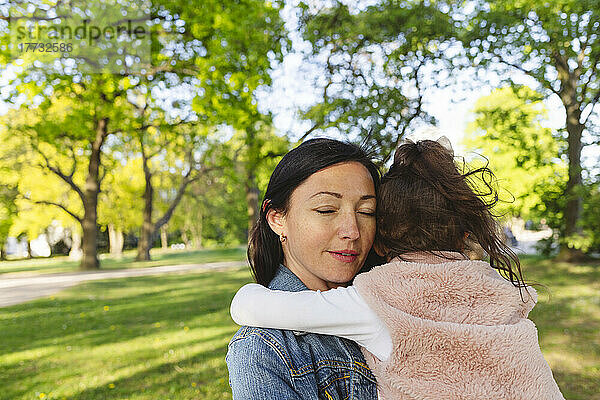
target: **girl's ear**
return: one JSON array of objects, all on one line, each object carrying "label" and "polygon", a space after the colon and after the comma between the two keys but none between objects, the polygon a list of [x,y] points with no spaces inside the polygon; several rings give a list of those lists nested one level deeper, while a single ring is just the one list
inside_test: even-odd
[{"label": "girl's ear", "polygon": [[273,232],[279,236],[285,233],[285,215],[281,212],[271,208],[267,211],[266,219],[269,225]]}]

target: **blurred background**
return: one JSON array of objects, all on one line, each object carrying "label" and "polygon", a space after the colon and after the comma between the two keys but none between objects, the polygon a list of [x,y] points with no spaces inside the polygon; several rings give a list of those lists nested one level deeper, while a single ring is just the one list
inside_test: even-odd
[{"label": "blurred background", "polygon": [[[245,246],[271,172],[283,155],[306,139],[325,136],[354,142],[369,148],[384,172],[401,140],[449,137],[457,158],[474,166],[489,163],[501,201],[495,206],[507,241],[522,258],[525,279],[547,285],[532,316],[539,329],[541,347],[567,399],[600,399],[600,125],[600,3],[594,0],[500,1],[261,1],[255,0],[153,1],[7,1],[0,2],[0,307],[0,398],[137,399],[164,398],[231,399],[224,360],[227,342],[236,329],[227,311],[236,288],[252,280],[245,261]],[[167,276],[108,277],[105,272],[181,265],[197,268]],[[105,277],[86,283],[81,276]]]}]

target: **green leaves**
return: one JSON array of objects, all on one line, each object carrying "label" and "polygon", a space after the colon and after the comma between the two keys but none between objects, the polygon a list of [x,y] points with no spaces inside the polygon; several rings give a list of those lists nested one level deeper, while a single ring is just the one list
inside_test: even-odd
[{"label": "green leaves", "polygon": [[467,54],[475,64],[504,69],[502,71],[520,70],[535,78],[540,84],[544,91],[557,93],[564,91],[569,75],[573,77],[583,109],[587,103],[592,102],[598,92],[597,85],[600,78],[597,64],[600,56],[600,40],[596,33],[600,27],[600,4],[594,1],[552,0],[541,2],[526,0],[518,2],[504,0],[492,1],[473,1],[474,7],[472,12],[466,15],[464,26],[459,38],[467,50]]},{"label": "green leaves", "polygon": [[447,8],[442,5],[411,1],[404,2],[384,1],[358,11],[340,3],[314,10],[307,5],[301,5],[301,28],[304,38],[312,43],[312,56],[314,60],[321,60],[323,100],[304,113],[303,117],[312,121],[316,130],[325,131],[332,128],[354,140],[368,144],[385,159],[389,157],[401,137],[418,121],[433,122],[422,106],[424,90],[431,85],[443,86],[447,82],[431,80],[427,75],[430,71],[434,73],[442,67],[442,60],[452,38],[453,25]]},{"label": "green leaves", "polygon": [[561,210],[547,206],[545,198],[547,193],[563,191],[566,180],[566,164],[560,157],[565,143],[544,125],[547,115],[547,111],[542,101],[540,94],[527,87],[512,88],[505,86],[478,100],[474,109],[475,121],[470,124],[464,143],[467,148],[474,150],[488,159],[490,167],[498,179],[501,199],[496,211],[500,214],[508,213],[513,216],[520,216],[525,219],[534,219],[547,218],[549,213],[557,213]]}]

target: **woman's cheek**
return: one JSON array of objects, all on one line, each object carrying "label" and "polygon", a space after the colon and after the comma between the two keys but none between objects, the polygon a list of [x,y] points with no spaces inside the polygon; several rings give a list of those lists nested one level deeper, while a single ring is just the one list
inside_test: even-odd
[{"label": "woman's cheek", "polygon": [[374,218],[369,217],[369,218],[362,222],[361,227],[361,235],[370,240],[373,241],[376,231],[376,223]]}]

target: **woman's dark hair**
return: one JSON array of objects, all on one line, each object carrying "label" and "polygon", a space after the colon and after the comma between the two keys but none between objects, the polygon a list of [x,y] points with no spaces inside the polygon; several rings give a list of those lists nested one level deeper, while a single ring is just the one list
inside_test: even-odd
[{"label": "woman's dark hair", "polygon": [[257,283],[267,286],[274,277],[278,267],[283,261],[283,252],[278,235],[274,233],[267,222],[266,215],[271,208],[284,213],[288,210],[291,194],[298,186],[310,176],[320,170],[339,163],[357,162],[363,165],[369,172],[372,177],[376,192],[380,181],[380,172],[365,150],[353,144],[325,138],[307,140],[286,154],[278,164],[271,175],[259,214],[259,218],[250,233],[247,253],[252,272]]},{"label": "woman's dark hair", "polygon": [[378,249],[382,249],[388,259],[400,257],[405,253],[424,251],[428,252],[445,251],[464,252],[470,241],[479,244],[488,255],[491,266],[517,287],[525,287],[518,257],[501,239],[497,218],[490,209],[498,202],[497,190],[492,186],[495,177],[487,166],[460,172],[455,163],[452,151],[435,141],[423,140],[415,143],[410,142],[402,145],[397,149],[393,164],[388,172],[383,176],[377,199],[377,234],[375,239]]}]

